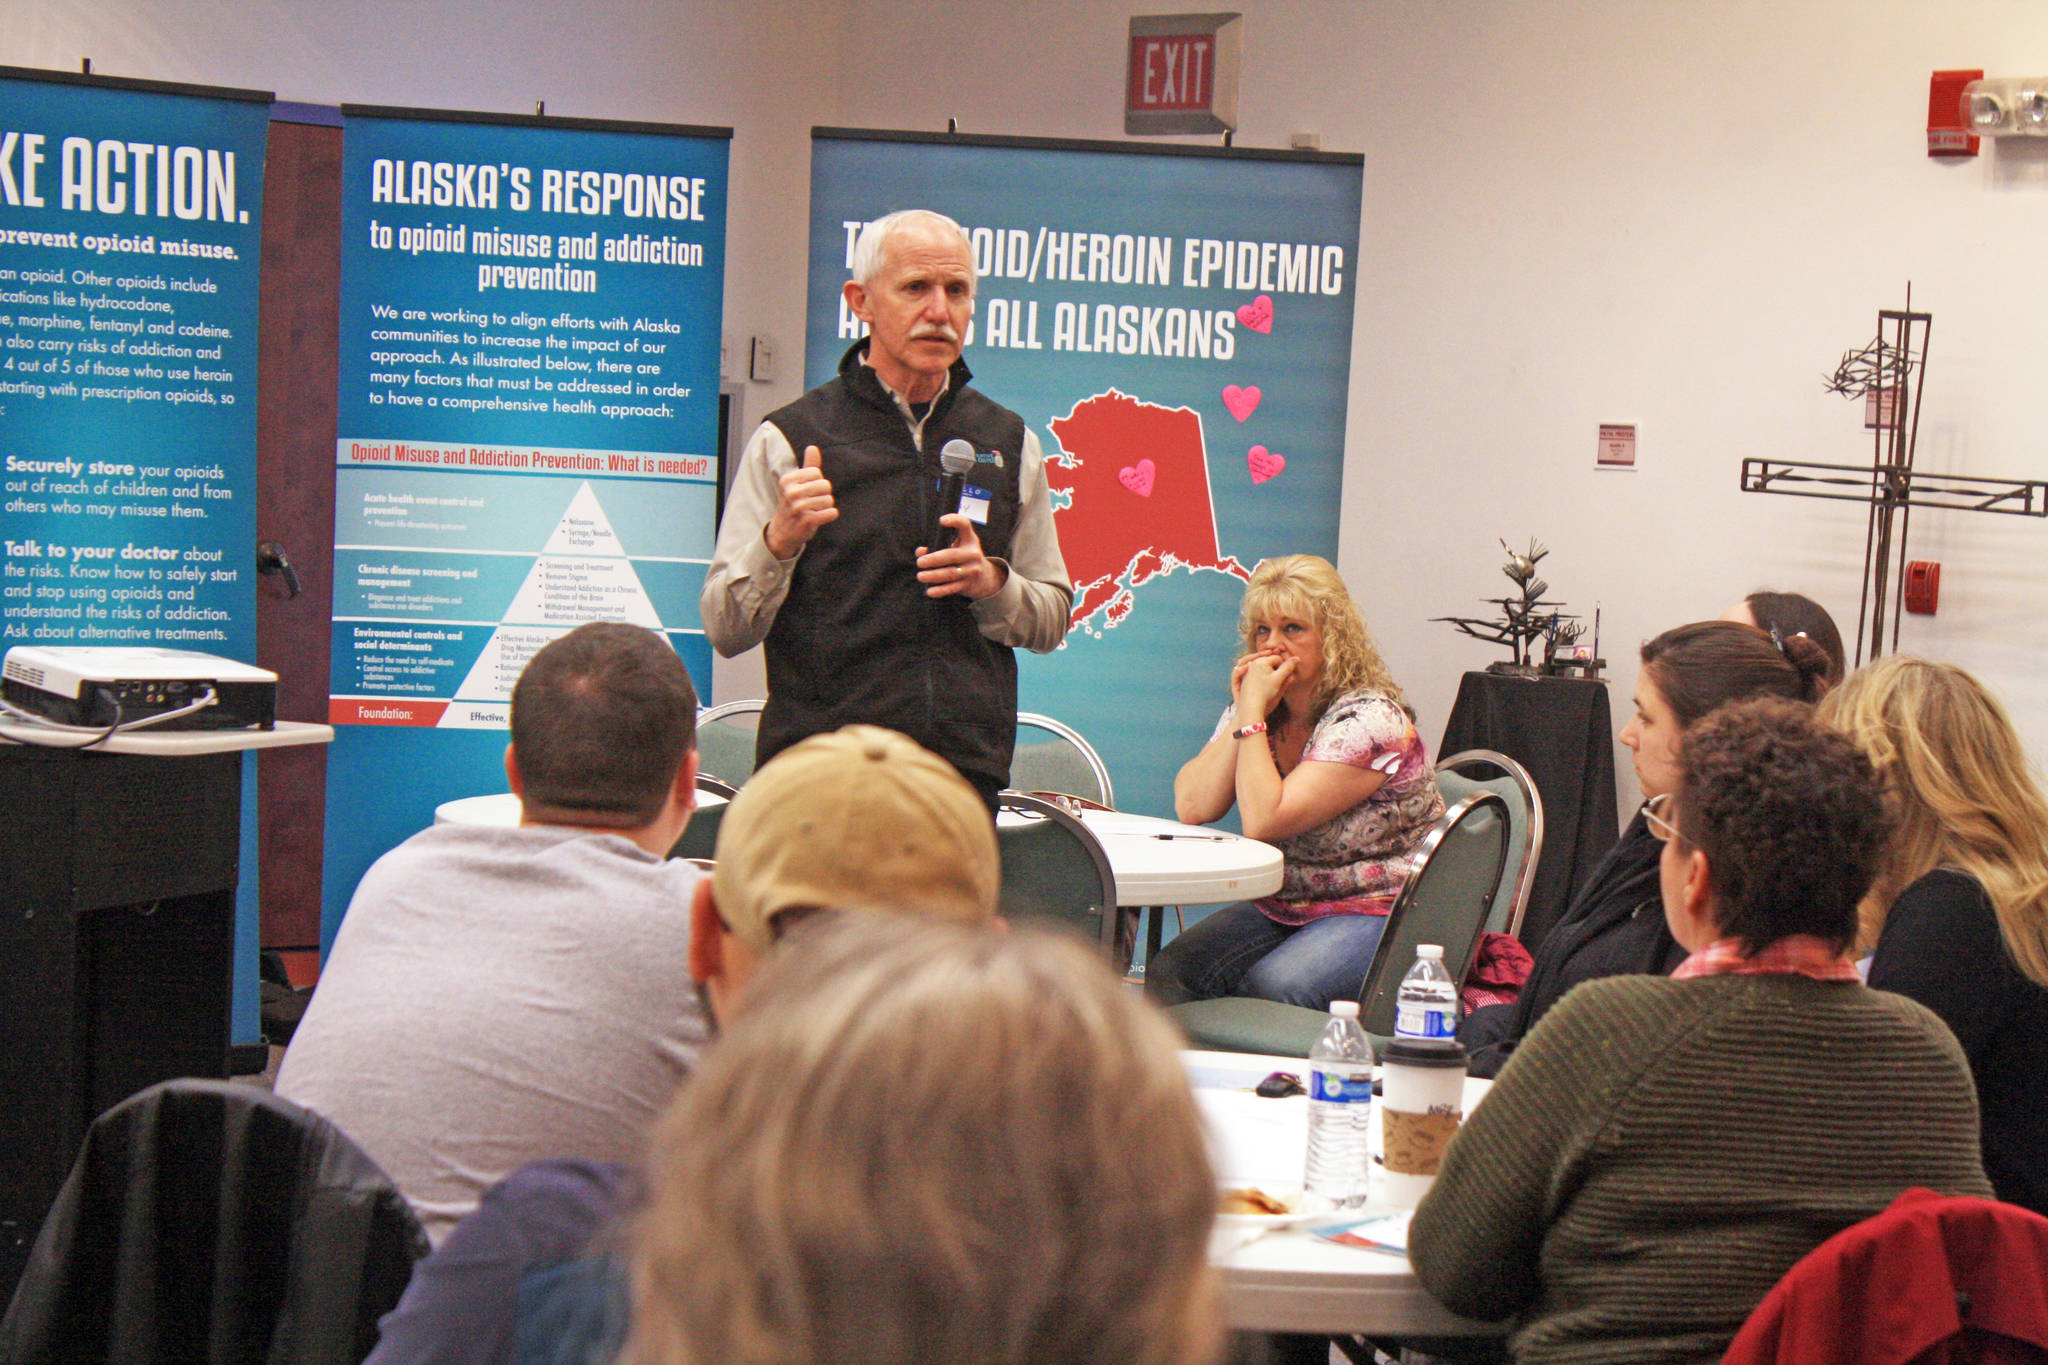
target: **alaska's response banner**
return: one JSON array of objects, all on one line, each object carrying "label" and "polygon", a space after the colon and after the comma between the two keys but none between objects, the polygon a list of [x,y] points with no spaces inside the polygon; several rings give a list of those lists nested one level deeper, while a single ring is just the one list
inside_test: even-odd
[{"label": "alaska's response banner", "polygon": [[253,583],[258,273],[262,180],[269,96],[0,71],[0,522],[0,649],[19,644],[168,645],[253,661],[256,623]]},{"label": "alaska's response banner", "polygon": [[[1172,774],[1204,744],[1225,704],[1243,582],[1261,558],[1292,552],[1336,556],[1362,179],[1360,156],[814,130],[807,379],[825,381],[863,329],[840,298],[859,227],[891,210],[921,206],[950,214],[969,231],[980,279],[966,359],[982,392],[1021,414],[1046,447],[1056,526],[1076,590],[1069,638],[1052,656],[1021,655],[1020,706],[1073,724],[1104,754],[1122,809],[1170,816]],[[1369,620],[1374,608],[1370,585],[1352,585]]]},{"label": "alaska's response banner", "polygon": [[729,131],[560,119],[498,118],[345,107],[339,417],[330,719],[339,729],[328,763],[325,923],[329,939],[362,872],[376,856],[428,824],[439,801],[502,790],[510,689],[525,661],[545,643],[586,620],[628,621],[665,633],[708,697],[711,659],[695,606],[716,533],[718,392]]}]

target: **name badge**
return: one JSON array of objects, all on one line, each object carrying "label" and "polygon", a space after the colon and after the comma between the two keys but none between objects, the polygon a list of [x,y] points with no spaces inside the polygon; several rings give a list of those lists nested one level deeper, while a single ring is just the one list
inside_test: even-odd
[{"label": "name badge", "polygon": [[987,526],[993,495],[991,490],[970,484],[963,486],[959,510],[978,526]]}]

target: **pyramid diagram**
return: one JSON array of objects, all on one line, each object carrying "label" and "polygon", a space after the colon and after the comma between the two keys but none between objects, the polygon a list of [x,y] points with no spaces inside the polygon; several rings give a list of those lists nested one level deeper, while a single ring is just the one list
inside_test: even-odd
[{"label": "pyramid diagram", "polygon": [[455,694],[457,700],[507,702],[520,671],[538,649],[578,625],[595,620],[626,622],[660,631],[663,624],[588,481],[580,483],[542,551],[519,588],[500,623]]}]

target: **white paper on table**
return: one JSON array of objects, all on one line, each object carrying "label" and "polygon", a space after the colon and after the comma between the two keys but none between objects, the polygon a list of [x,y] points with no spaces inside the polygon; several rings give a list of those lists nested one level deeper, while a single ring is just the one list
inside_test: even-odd
[{"label": "white paper on table", "polygon": [[1302,1184],[1306,1149],[1307,1100],[1303,1096],[1269,1099],[1244,1091],[1197,1089],[1194,1093],[1203,1114],[1212,1163],[1219,1181],[1298,1189]]},{"label": "white paper on table", "polygon": [[1342,1222],[1319,1227],[1314,1230],[1316,1236],[1340,1244],[1406,1256],[1409,1227],[1413,1210],[1379,1214],[1349,1222]]}]

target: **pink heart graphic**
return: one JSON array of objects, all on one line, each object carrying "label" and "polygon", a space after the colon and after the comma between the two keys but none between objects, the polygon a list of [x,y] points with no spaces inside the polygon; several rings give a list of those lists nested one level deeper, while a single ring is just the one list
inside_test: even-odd
[{"label": "pink heart graphic", "polygon": [[1248,450],[1247,465],[1254,484],[1261,484],[1281,473],[1286,466],[1285,456],[1271,452],[1264,445],[1255,445]]},{"label": "pink heart graphic", "polygon": [[1220,391],[1224,404],[1235,419],[1242,423],[1257,409],[1262,399],[1262,390],[1256,386],[1245,386],[1241,388],[1235,384],[1226,386]]},{"label": "pink heart graphic", "polygon": [[1156,472],[1155,462],[1147,457],[1138,461],[1135,466],[1121,468],[1118,473],[1119,483],[1140,497],[1149,497],[1153,491]]},{"label": "pink heart graphic", "polygon": [[1243,325],[1262,334],[1271,332],[1274,316],[1273,300],[1268,295],[1261,293],[1250,303],[1238,306],[1237,318]]}]

